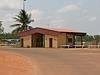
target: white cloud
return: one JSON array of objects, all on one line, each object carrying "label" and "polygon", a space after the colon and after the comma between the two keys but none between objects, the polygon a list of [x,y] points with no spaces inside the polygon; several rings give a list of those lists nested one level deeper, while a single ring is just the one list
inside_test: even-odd
[{"label": "white cloud", "polygon": [[53,21],[52,19],[50,23],[53,24],[57,24],[58,25],[63,23],[64,22],[66,21],[62,19],[53,19]]},{"label": "white cloud", "polygon": [[38,9],[33,9],[31,12],[32,16],[36,18],[41,17],[39,16],[43,15],[44,12]]},{"label": "white cloud", "polygon": [[22,7],[22,0],[0,0],[0,20],[4,21],[8,21],[12,20],[12,17],[16,16],[14,15],[18,13],[19,9],[23,8]]},{"label": "white cloud", "polygon": [[88,20],[92,22],[97,20],[97,17],[90,17]]},{"label": "white cloud", "polygon": [[30,14],[31,12],[32,18],[32,19],[35,21],[30,24],[30,25],[34,27],[41,26],[42,23],[42,26],[44,21],[42,20],[44,20],[43,15],[44,17],[44,11],[43,11],[39,9],[33,9],[28,12]]},{"label": "white cloud", "polygon": [[71,12],[75,11],[79,11],[81,9],[78,5],[72,4],[68,5],[66,5],[66,6],[58,10],[57,12],[62,13],[69,12],[73,11]]},{"label": "white cloud", "polygon": [[22,7],[22,0],[0,0],[0,8],[16,8],[17,9]]}]

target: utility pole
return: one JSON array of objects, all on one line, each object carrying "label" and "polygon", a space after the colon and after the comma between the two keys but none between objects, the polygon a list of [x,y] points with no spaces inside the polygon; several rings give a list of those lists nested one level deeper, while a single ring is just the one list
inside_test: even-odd
[{"label": "utility pole", "polygon": [[27,0],[23,0],[23,10],[25,10],[25,1]]},{"label": "utility pole", "polygon": [[48,29],[50,26],[50,24],[48,24]]}]

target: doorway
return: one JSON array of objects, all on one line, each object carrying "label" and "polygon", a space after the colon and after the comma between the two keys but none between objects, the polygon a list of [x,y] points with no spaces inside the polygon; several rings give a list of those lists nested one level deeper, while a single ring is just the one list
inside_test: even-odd
[{"label": "doorway", "polygon": [[21,47],[23,47],[23,39],[21,39]]},{"label": "doorway", "polygon": [[53,46],[53,38],[49,38],[49,47],[52,48]]},{"label": "doorway", "polygon": [[44,47],[44,40],[43,36],[45,35],[38,33],[36,33],[32,35],[32,41],[31,39],[32,44],[31,42],[32,46],[33,47]]}]

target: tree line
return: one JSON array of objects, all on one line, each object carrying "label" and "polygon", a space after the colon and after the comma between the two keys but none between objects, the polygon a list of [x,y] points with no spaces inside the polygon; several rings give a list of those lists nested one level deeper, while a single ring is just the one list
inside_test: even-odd
[{"label": "tree line", "polygon": [[[83,37],[83,42],[95,42],[95,44],[96,44],[100,43],[100,35],[87,35]],[[77,42],[81,41],[81,38],[77,36],[76,39]]]},{"label": "tree line", "polygon": [[0,40],[5,39],[18,39],[17,35],[10,33],[2,33],[4,34],[0,34]]}]

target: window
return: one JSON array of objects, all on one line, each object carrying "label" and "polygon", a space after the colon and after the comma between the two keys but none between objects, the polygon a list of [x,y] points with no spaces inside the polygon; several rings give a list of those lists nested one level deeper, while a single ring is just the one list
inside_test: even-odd
[{"label": "window", "polygon": [[68,38],[68,43],[72,43],[72,38]]}]

